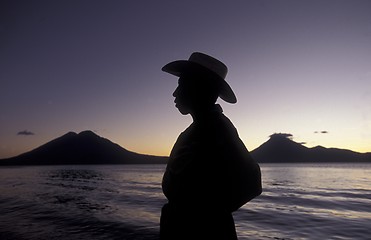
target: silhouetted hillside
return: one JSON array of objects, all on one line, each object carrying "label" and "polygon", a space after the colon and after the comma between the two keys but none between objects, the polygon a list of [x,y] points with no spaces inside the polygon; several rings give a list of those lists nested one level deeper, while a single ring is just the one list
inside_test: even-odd
[{"label": "silhouetted hillside", "polygon": [[359,153],[348,150],[332,148],[326,148],[319,146],[312,148],[306,147],[299,143],[297,143],[290,139],[289,138],[288,134],[273,134],[268,141],[264,143],[256,149],[251,152],[252,156],[257,161],[261,163],[280,163],[303,162],[371,162],[371,153]]},{"label": "silhouetted hillside", "polygon": [[20,155],[16,157],[0,160],[0,165],[50,165],[73,164],[148,164],[167,163],[167,157],[161,157],[139,154],[131,152],[112,142],[107,139],[101,137],[90,131],[84,131],[78,134],[73,132],[70,132],[43,145],[29,152]]},{"label": "silhouetted hillside", "polygon": [[[29,152],[20,155],[16,157],[0,160],[0,165],[51,165],[74,164],[156,164],[161,163],[163,164],[167,162],[168,157],[162,157],[139,154],[127,150],[107,139],[101,137],[90,131],[84,131],[78,134],[70,132],[43,145]],[[332,148],[326,148],[319,146],[313,148],[309,148],[302,145],[291,140],[289,134],[272,134],[269,140],[251,152],[252,156],[260,163],[281,163],[304,162],[371,162],[371,153],[359,153],[348,150]]]}]

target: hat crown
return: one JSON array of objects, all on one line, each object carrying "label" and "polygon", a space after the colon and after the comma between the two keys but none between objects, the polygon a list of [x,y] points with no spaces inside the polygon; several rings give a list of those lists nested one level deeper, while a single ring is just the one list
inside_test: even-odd
[{"label": "hat crown", "polygon": [[208,55],[199,52],[195,52],[193,53],[192,53],[188,60],[189,61],[200,65],[204,67],[215,73],[220,77],[223,79],[225,79],[226,75],[227,75],[228,69],[226,65],[220,61]]}]

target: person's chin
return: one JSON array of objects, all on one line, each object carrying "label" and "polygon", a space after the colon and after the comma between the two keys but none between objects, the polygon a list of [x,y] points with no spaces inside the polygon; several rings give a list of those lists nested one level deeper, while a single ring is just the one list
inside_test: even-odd
[{"label": "person's chin", "polygon": [[186,115],[190,113],[190,111],[189,110],[178,105],[176,105],[176,107],[178,110],[182,115]]}]

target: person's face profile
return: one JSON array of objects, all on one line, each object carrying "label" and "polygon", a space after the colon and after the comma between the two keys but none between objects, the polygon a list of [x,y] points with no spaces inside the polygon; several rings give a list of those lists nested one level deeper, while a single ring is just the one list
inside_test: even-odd
[{"label": "person's face profile", "polygon": [[206,77],[195,75],[186,75],[180,77],[178,81],[178,86],[175,90],[173,94],[175,98],[174,102],[181,114],[185,115],[189,114],[193,112],[197,109],[201,109],[203,105],[204,106],[214,105],[218,96],[218,90],[214,85],[209,82],[213,80],[211,80]]},{"label": "person's face profile", "polygon": [[173,94],[175,98],[174,103],[175,101],[176,107],[180,112],[181,114],[186,115],[190,113],[191,112],[192,104],[192,96],[194,95],[191,84],[190,85],[190,80],[185,77],[180,77],[178,81],[178,85]]}]

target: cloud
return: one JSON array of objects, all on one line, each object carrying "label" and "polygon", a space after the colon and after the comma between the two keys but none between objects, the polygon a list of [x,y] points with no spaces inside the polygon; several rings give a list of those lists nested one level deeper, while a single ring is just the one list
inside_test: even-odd
[{"label": "cloud", "polygon": [[275,137],[281,137],[291,139],[293,138],[293,135],[289,133],[275,133],[269,136],[270,138]]},{"label": "cloud", "polygon": [[18,132],[17,135],[22,135],[27,136],[34,135],[36,134],[32,132],[27,130],[23,130],[23,131]]},{"label": "cloud", "polygon": [[316,131],[313,133],[318,134],[320,133],[321,134],[328,134],[329,132],[324,130],[322,131]]}]

